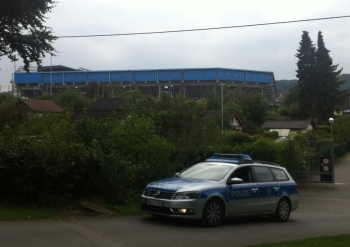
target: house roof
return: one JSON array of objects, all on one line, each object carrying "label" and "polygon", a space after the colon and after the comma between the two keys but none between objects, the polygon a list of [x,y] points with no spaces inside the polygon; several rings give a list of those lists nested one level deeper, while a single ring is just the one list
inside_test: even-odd
[{"label": "house roof", "polygon": [[236,112],[233,112],[232,116],[236,118],[242,128],[245,128],[245,126],[243,122],[241,120]]},{"label": "house roof", "polygon": [[270,120],[266,121],[265,122],[261,127],[261,128],[266,129],[304,129],[308,127],[311,123],[311,120],[302,120],[284,121],[268,121]]},{"label": "house roof", "polygon": [[124,113],[121,108],[121,107],[127,103],[127,100],[123,98],[100,98],[86,108],[86,111],[80,111],[74,112],[74,113],[71,117],[71,121],[76,121],[82,118],[87,118],[95,120],[104,120],[110,117],[112,118],[116,118],[120,117],[120,115]]},{"label": "house roof", "polygon": [[116,111],[120,111],[122,106],[126,104],[127,102],[127,100],[123,98],[100,98],[95,102],[87,107],[87,111],[94,110],[94,111],[99,110]]},{"label": "house roof", "polygon": [[52,101],[48,100],[44,100],[26,99],[20,99],[20,101],[26,105],[32,110],[35,112],[52,112],[57,113],[62,112],[62,110],[57,104]]}]

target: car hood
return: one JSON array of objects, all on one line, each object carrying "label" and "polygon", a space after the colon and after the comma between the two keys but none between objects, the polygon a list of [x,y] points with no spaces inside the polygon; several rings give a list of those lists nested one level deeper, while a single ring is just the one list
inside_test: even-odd
[{"label": "car hood", "polygon": [[147,189],[156,189],[162,191],[172,192],[185,191],[194,191],[201,190],[205,188],[212,187],[220,183],[221,182],[215,181],[201,180],[187,179],[175,177],[171,177],[173,178],[169,178],[153,182],[147,185]]}]

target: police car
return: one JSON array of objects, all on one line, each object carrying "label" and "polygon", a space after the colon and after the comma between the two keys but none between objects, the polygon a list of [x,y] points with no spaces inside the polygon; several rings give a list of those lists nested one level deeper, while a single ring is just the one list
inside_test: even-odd
[{"label": "police car", "polygon": [[141,197],[141,210],[149,213],[155,216],[164,216],[200,220],[203,225],[211,227],[218,226],[225,217],[236,216],[265,215],[273,216],[277,221],[284,222],[289,219],[290,212],[298,208],[298,190],[297,185],[285,168],[273,163],[261,161],[253,161],[249,155],[241,154],[222,154],[216,153],[205,161],[194,165],[177,174],[173,177],[153,182],[147,185]]}]

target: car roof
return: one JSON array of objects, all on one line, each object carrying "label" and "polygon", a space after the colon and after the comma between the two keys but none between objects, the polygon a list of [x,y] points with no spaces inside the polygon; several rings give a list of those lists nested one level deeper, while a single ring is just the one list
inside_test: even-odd
[{"label": "car roof", "polygon": [[214,153],[212,157],[207,158],[205,161],[208,162],[227,163],[238,165],[247,164],[260,164],[267,165],[276,166],[280,167],[280,165],[272,162],[264,161],[256,161],[252,160],[250,156],[246,154],[228,154],[218,153]]}]

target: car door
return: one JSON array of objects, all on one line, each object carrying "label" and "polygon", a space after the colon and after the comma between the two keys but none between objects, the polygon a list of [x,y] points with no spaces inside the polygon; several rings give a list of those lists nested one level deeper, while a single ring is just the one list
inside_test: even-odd
[{"label": "car door", "polygon": [[235,178],[239,178],[243,180],[243,184],[236,184],[228,185],[229,193],[229,214],[242,214],[255,212],[257,210],[258,188],[257,182],[255,183],[252,171],[250,166],[246,166],[242,167],[238,167],[232,174],[229,179]]},{"label": "car door", "polygon": [[255,177],[257,181],[258,188],[257,211],[262,212],[270,212],[275,210],[278,202],[280,189],[280,186],[278,181],[276,181],[269,167],[261,166],[253,166],[252,169],[254,173]]}]

